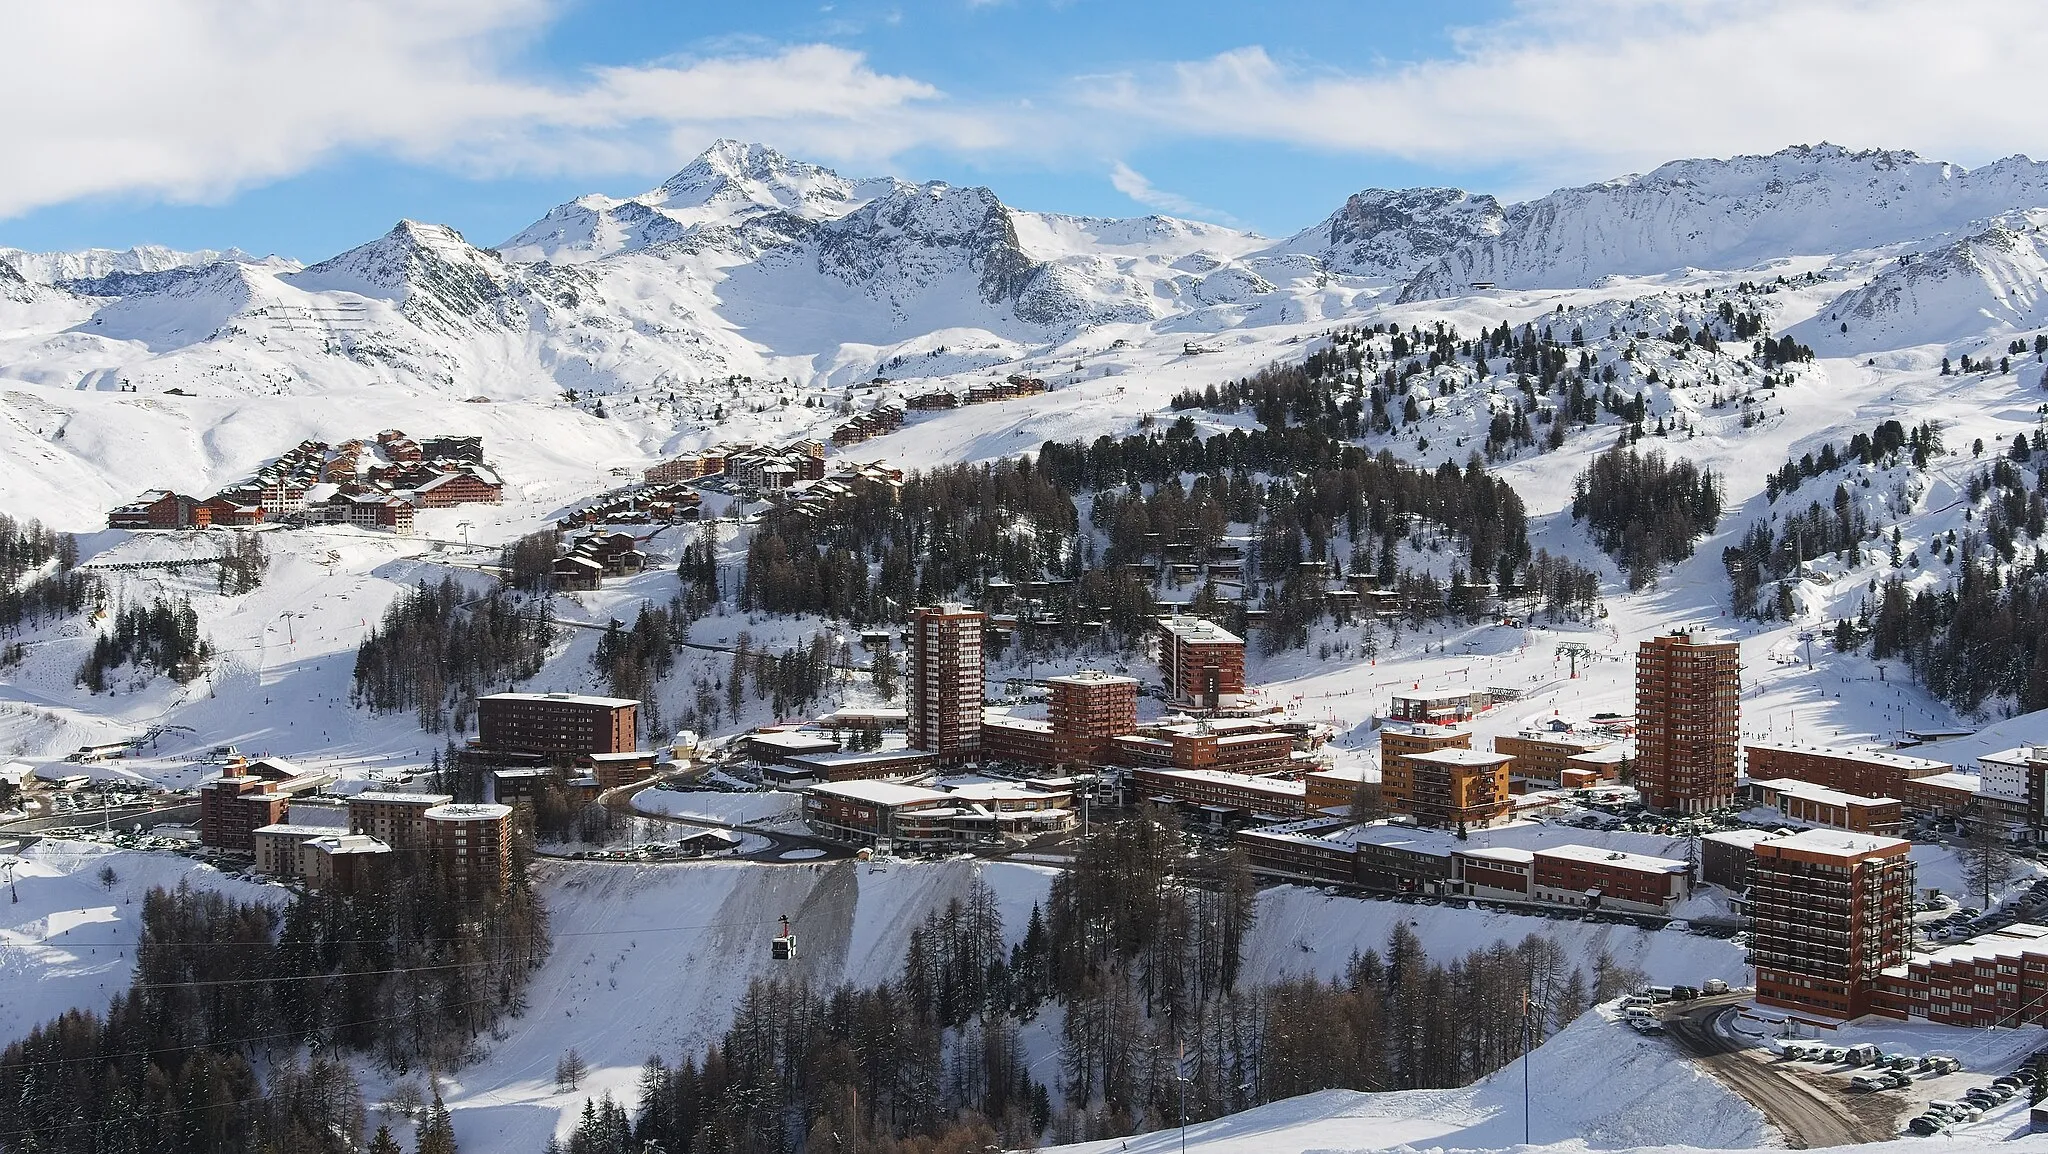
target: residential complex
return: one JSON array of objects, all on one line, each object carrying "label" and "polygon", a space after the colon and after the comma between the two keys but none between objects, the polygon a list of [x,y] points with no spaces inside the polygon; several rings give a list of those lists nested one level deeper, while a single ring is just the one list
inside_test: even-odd
[{"label": "residential complex", "polygon": [[1245,693],[1244,668],[1245,642],[1212,622],[1201,618],[1174,616],[1160,619],[1159,662],[1168,701],[1185,707],[1215,710],[1235,706]]},{"label": "residential complex", "polygon": [[1053,737],[1053,765],[1100,765],[1109,753],[1111,739],[1137,730],[1137,701],[1139,684],[1135,678],[1086,669],[1075,673],[1046,679],[1050,691],[1048,721]]},{"label": "residential complex", "polygon": [[1905,798],[1909,781],[1947,773],[1954,769],[1949,763],[1883,751],[1839,749],[1793,742],[1749,742],[1744,745],[1745,771],[1752,780],[1790,778],[1850,794],[1868,797]]},{"label": "residential complex", "polygon": [[1740,662],[1737,644],[1704,642],[1683,631],[1642,641],[1638,648],[1636,673],[1637,751],[1635,781],[1645,803],[1656,810],[1697,813],[1729,808],[1734,802],[1739,730]]},{"label": "residential complex", "polygon": [[1514,808],[1508,785],[1513,760],[1508,756],[1458,747],[1446,747],[1418,753],[1383,757],[1382,802],[1389,812],[1411,816],[1417,824],[1445,828],[1481,828],[1506,820]]},{"label": "residential complex", "polygon": [[1914,869],[1908,855],[1911,843],[1895,838],[1820,828],[1755,844],[1748,891],[1752,923],[1749,962],[1755,969],[1758,1004],[1845,1020],[1870,1012],[1881,972],[1907,961]]},{"label": "residential complex", "polygon": [[438,856],[452,884],[470,893],[503,890],[511,881],[511,807],[503,804],[450,804],[429,807],[422,815],[426,825],[428,851]]},{"label": "residential complex", "polygon": [[636,746],[638,700],[559,693],[504,692],[478,698],[479,748],[486,750],[560,756],[632,752]]},{"label": "residential complex", "polygon": [[982,637],[985,614],[958,605],[916,608],[910,624],[909,746],[935,754],[942,765],[956,765],[981,760],[981,732],[984,695]]}]

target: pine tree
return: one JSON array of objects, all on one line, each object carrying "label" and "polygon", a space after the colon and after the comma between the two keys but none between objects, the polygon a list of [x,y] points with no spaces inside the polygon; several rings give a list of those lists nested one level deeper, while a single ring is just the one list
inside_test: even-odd
[{"label": "pine tree", "polygon": [[368,1154],[402,1154],[400,1147],[391,1134],[388,1125],[380,1125],[368,1145]]},{"label": "pine tree", "polygon": [[437,1090],[425,1122],[420,1128],[415,1149],[416,1154],[458,1154],[451,1116]]}]

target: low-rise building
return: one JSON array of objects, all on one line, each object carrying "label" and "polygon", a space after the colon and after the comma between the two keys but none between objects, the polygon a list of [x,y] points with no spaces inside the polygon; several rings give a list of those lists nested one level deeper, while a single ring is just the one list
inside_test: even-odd
[{"label": "low-rise building", "polygon": [[2023,923],[1929,952],[1913,954],[1902,963],[1882,970],[1872,1002],[1875,1013],[1899,1019],[1922,1019],[1939,1024],[1975,1028],[2010,1028],[2048,1025],[2048,927]]},{"label": "low-rise building", "polygon": [[1141,796],[1166,800],[1217,812],[1299,818],[1305,815],[1306,787],[1302,782],[1209,769],[1177,769],[1144,767],[1130,770],[1131,785]]},{"label": "low-rise building", "polygon": [[827,840],[870,847],[880,841],[905,844],[933,840],[928,834],[935,828],[930,820],[944,810],[947,817],[958,807],[951,795],[941,790],[876,780],[859,780],[815,784],[803,792],[803,815],[812,832]]},{"label": "low-rise building", "polygon": [[1393,695],[1387,720],[1438,725],[1451,725],[1467,721],[1493,704],[1492,694],[1485,690],[1456,689],[1445,687],[1417,688]]},{"label": "low-rise building", "polygon": [[1795,742],[1750,742],[1744,746],[1746,774],[1752,779],[1795,779],[1841,792],[1868,797],[1904,798],[1909,781],[1952,771],[1949,763],[1878,750],[1841,749]]},{"label": "low-rise building", "polygon": [[1613,744],[1613,739],[1602,735],[1544,728],[1532,727],[1513,735],[1497,735],[1492,742],[1494,752],[1514,758],[1514,776],[1530,782],[1561,787],[1578,784],[1565,782],[1567,771],[1574,768],[1573,758],[1603,749]]},{"label": "low-rise building", "polygon": [[311,888],[351,893],[369,889],[382,880],[390,861],[391,847],[377,838],[325,826],[282,824],[259,828],[254,833],[257,870],[273,876],[299,880]]},{"label": "low-rise building", "polygon": [[1750,806],[1775,808],[1792,821],[1859,832],[1898,835],[1905,827],[1903,803],[1895,798],[1861,796],[1791,778],[1749,781],[1743,789]]},{"label": "low-rise building", "polygon": [[1370,781],[1377,789],[1379,776],[1363,764],[1318,770],[1303,775],[1302,780],[1305,786],[1305,805],[1310,812],[1350,806],[1361,786]]},{"label": "low-rise building", "polygon": [[1721,886],[1740,895],[1748,887],[1750,869],[1755,859],[1755,846],[1761,842],[1783,836],[1785,831],[1770,831],[1751,829],[1737,829],[1711,832],[1700,836],[1700,880],[1708,884]]},{"label": "low-rise building", "polygon": [[1046,768],[1060,763],[1059,746],[1052,724],[1046,721],[1014,717],[1004,713],[984,710],[981,728],[981,751],[984,761],[1002,762]]}]

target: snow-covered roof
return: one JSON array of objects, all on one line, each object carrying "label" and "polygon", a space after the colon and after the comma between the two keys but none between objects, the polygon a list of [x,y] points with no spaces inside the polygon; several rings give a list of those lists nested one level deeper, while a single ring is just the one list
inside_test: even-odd
[{"label": "snow-covered roof", "polygon": [[1690,872],[1690,864],[1684,861],[1578,844],[1568,844],[1536,850],[1536,856],[1598,864],[1610,868],[1648,872],[1685,874]]},{"label": "snow-covered roof", "polygon": [[251,833],[309,838],[330,835],[336,832],[333,826],[301,824],[286,822],[270,824],[255,828]]},{"label": "snow-covered roof", "polygon": [[1513,760],[1510,755],[1453,747],[1406,755],[1406,760],[1434,764],[1476,767],[1489,767]]},{"label": "snow-covered roof", "polygon": [[365,791],[351,795],[350,802],[360,801],[365,803],[418,805],[425,807],[444,805],[453,801],[452,795],[432,793],[420,793],[396,791]]},{"label": "snow-covered roof", "polygon": [[1873,798],[1852,794],[1793,778],[1752,780],[1751,786],[1772,790],[1779,794],[1807,799],[1819,804],[1840,806],[1847,808],[1861,808],[1900,804],[1898,799],[1881,797]]},{"label": "snow-covered roof", "polygon": [[1083,670],[1073,673],[1046,678],[1047,685],[1064,685],[1093,687],[1116,684],[1127,684],[1135,687],[1138,683],[1135,678],[1093,670]]},{"label": "snow-covered roof", "polygon": [[1835,748],[1800,742],[1751,741],[1744,744],[1745,751],[1761,750],[1819,756],[1886,766],[1909,770],[1945,770],[1951,763],[1876,750]]},{"label": "snow-covered roof", "polygon": [[834,796],[848,800],[888,806],[941,803],[950,800],[950,795],[942,791],[876,780],[862,780],[820,784],[809,787],[806,793]]},{"label": "snow-covered roof", "polygon": [[1161,627],[1181,641],[1194,644],[1243,644],[1242,639],[1225,630],[1220,626],[1204,618],[1174,616],[1159,619]]},{"label": "snow-covered roof", "polygon": [[427,810],[424,815],[427,819],[442,821],[462,821],[499,820],[510,817],[512,810],[510,806],[496,803],[464,803],[439,805]]},{"label": "snow-covered roof", "polygon": [[1189,781],[1216,783],[1280,794],[1305,795],[1306,785],[1301,782],[1208,769],[1176,769],[1145,767],[1142,772]]},{"label": "snow-covered roof", "polygon": [[615,708],[640,705],[639,700],[555,692],[546,693],[512,692],[501,692],[480,697],[478,701],[493,701],[565,702]]},{"label": "snow-covered roof", "polygon": [[1520,865],[1532,865],[1536,854],[1532,851],[1510,847],[1479,847],[1459,850],[1459,856],[1476,859],[1497,861]]},{"label": "snow-covered roof", "polygon": [[1789,850],[1848,858],[1890,853],[1894,850],[1907,848],[1911,844],[1901,839],[1826,828],[1814,828],[1758,844],[1759,849]]}]

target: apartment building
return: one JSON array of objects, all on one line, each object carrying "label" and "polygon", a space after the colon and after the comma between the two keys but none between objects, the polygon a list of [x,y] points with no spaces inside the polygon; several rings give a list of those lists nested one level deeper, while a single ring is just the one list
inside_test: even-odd
[{"label": "apartment building", "polygon": [[1909,842],[1895,838],[1833,830],[1817,829],[1757,843],[1748,881],[1753,926],[1748,962],[1756,971],[1757,1003],[1834,1020],[1855,1018],[1871,1011],[1882,972],[1907,961],[1914,877]]},{"label": "apartment building", "polygon": [[479,745],[484,749],[547,755],[573,755],[632,752],[636,747],[638,700],[560,693],[532,693],[504,692],[478,698]]},{"label": "apartment building", "polygon": [[1683,631],[1645,640],[1639,645],[1636,668],[1638,739],[1635,780],[1646,804],[1658,810],[1697,814],[1727,808],[1734,804],[1739,731],[1740,668],[1738,646],[1733,643],[1709,643]]},{"label": "apartment building", "polygon": [[1279,817],[1301,818],[1305,812],[1306,787],[1302,782],[1216,770],[1141,767],[1132,770],[1128,778],[1139,795],[1217,811],[1235,811]]},{"label": "apartment building", "polygon": [[1137,703],[1139,682],[1134,678],[1089,669],[1049,678],[1048,720],[1053,734],[1055,765],[1100,765],[1109,754],[1111,738],[1137,730]]},{"label": "apartment building", "polygon": [[1875,750],[1848,750],[1794,742],[1752,742],[1745,744],[1745,773],[1752,779],[1795,779],[1846,793],[1869,797],[1905,798],[1908,781],[1951,772],[1953,766],[1946,762]]},{"label": "apartment building", "polygon": [[1876,1013],[1899,1019],[1924,1019],[1938,1024],[1982,1028],[2048,1025],[2048,927],[2023,923],[1927,953],[1915,953],[1904,963],[1882,971],[1873,1007]]},{"label": "apartment building", "polygon": [[1449,893],[1484,899],[1531,902],[1634,913],[1665,914],[1690,895],[1690,864],[1684,861],[1591,846],[1570,844],[1533,849],[1508,846],[1460,848],[1450,855]]},{"label": "apartment building", "polygon": [[1233,706],[1244,696],[1244,641],[1210,621],[1200,618],[1176,616],[1160,619],[1159,662],[1168,701],[1185,707],[1213,710]]},{"label": "apartment building", "polygon": [[500,804],[449,804],[433,806],[422,814],[427,830],[427,849],[438,856],[455,887],[472,893],[493,892],[504,889],[511,881],[511,806]]},{"label": "apartment building", "polygon": [[253,831],[257,871],[270,875],[301,881],[310,888],[352,893],[372,888],[383,880],[391,858],[391,846],[371,836],[347,833],[332,827],[286,824],[266,826]]},{"label": "apartment building", "polygon": [[1493,752],[1513,758],[1515,776],[1529,782],[1549,786],[1565,786],[1568,771],[1574,768],[1573,758],[1604,749],[1613,744],[1613,739],[1597,734],[1577,732],[1568,727],[1559,728],[1529,727],[1516,734],[1495,736],[1492,743]]},{"label": "apartment building", "polygon": [[1449,747],[1383,758],[1382,803],[1390,813],[1411,816],[1417,824],[1442,828],[1483,828],[1508,819],[1514,808],[1508,784],[1514,759],[1502,754],[1483,752],[1461,747]]},{"label": "apartment building", "polygon": [[982,634],[986,615],[957,605],[916,608],[910,626],[910,663],[908,693],[909,746],[935,754],[943,766],[976,762],[981,759],[981,733],[984,696]]},{"label": "apartment building", "polygon": [[348,798],[348,819],[350,832],[367,835],[399,849],[416,849],[428,845],[428,828],[425,815],[428,811],[453,802],[452,795],[385,791],[366,791]]}]

